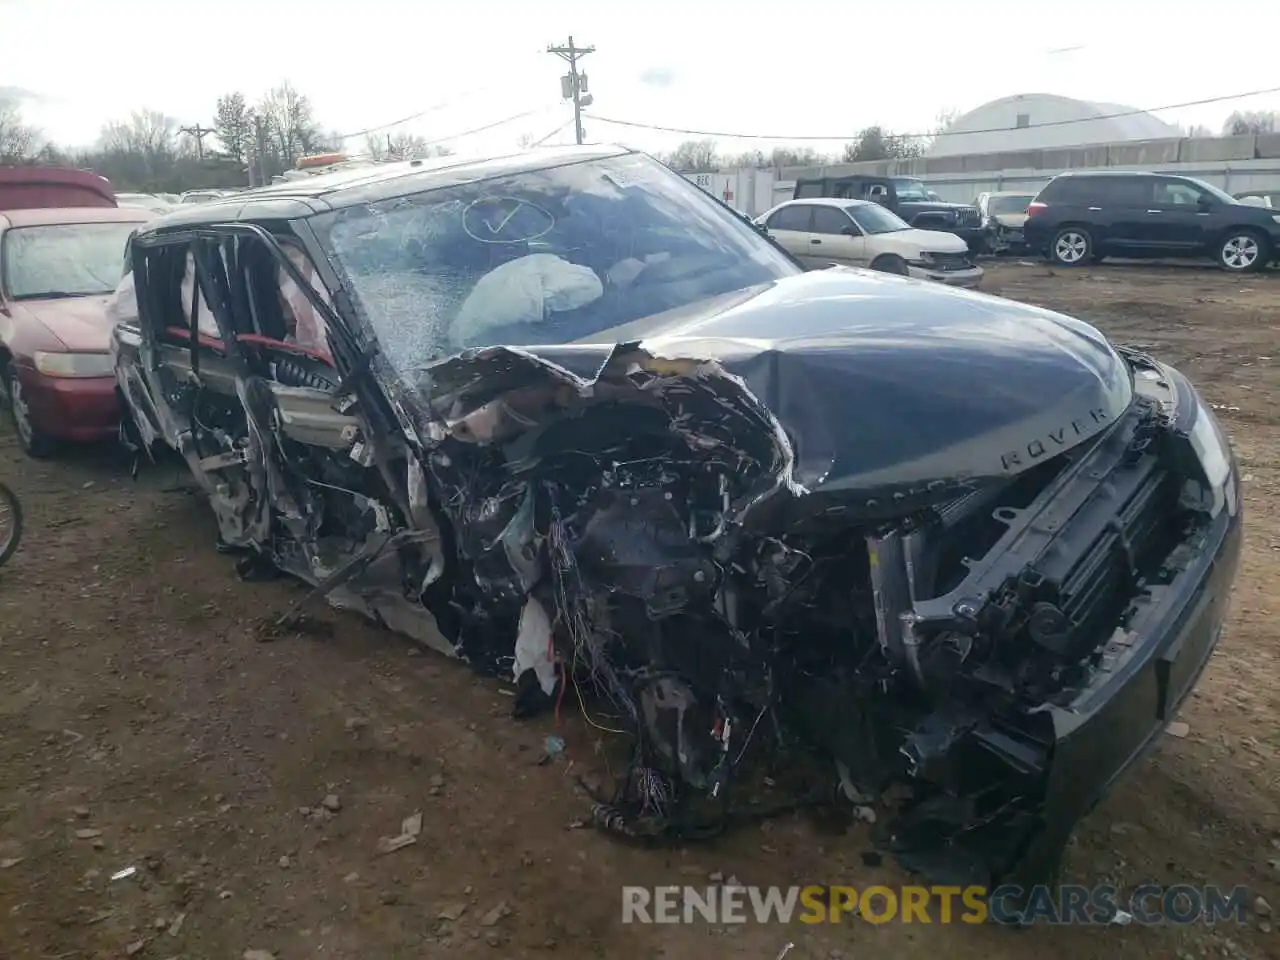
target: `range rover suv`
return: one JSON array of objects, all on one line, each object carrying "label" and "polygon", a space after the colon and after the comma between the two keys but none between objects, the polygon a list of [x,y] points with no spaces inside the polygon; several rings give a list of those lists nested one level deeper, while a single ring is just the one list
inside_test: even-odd
[{"label": "range rover suv", "polygon": [[1142,172],[1067,172],[1053,179],[1029,206],[1023,231],[1026,243],[1058,265],[1075,266],[1112,256],[1129,258],[1212,257],[1227,271],[1245,273],[1259,270],[1280,256],[1280,216],[1271,210],[1244,204],[1214,186],[1190,177]]}]

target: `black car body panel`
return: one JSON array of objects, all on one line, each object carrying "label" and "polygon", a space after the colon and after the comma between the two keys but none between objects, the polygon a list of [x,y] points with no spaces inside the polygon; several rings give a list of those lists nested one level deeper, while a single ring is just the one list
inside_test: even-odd
[{"label": "black car body panel", "polygon": [[132,246],[140,316],[114,333],[117,373],[137,444],[177,449],[209,496],[224,549],[240,553],[245,576],[280,570],[314,584],[314,592],[514,683],[517,716],[547,708],[571,685],[588,711],[610,707],[635,746],[626,777],[592,809],[597,825],[641,840],[700,837],[741,815],[842,796],[860,803],[898,781],[911,787],[881,841],[936,877],[1043,879],[1079,816],[1155,737],[1212,652],[1237,562],[1240,500],[1230,448],[1208,409],[1178,372],[1138,353],[1114,348],[1090,326],[1040,309],[906,279],[844,269],[805,273],[730,211],[661,166],[621,150],[584,150],[492,161],[482,170],[463,163],[317,178],[207,207],[203,221],[181,212],[140,233]]}]

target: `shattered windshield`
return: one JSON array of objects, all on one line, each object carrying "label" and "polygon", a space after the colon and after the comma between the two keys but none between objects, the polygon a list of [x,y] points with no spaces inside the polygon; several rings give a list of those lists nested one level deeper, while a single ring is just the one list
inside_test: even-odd
[{"label": "shattered windshield", "polygon": [[313,220],[319,238],[372,326],[391,362],[406,379],[432,361],[464,349],[498,344],[535,345],[588,339],[638,319],[802,272],[741,217],[715,203],[702,191],[647,157],[631,155],[583,162],[440,189],[336,211]]},{"label": "shattered windshield", "polygon": [[14,300],[110,294],[121,278],[123,256],[127,240],[138,224],[127,222],[103,222],[99,223],[38,225],[13,228],[4,234],[0,259],[3,269],[3,287]]}]

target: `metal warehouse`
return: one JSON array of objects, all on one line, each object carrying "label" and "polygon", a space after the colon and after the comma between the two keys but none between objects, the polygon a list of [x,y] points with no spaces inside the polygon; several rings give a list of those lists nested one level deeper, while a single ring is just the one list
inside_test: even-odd
[{"label": "metal warehouse", "polygon": [[1087,144],[1174,138],[1181,136],[1179,129],[1148,113],[1118,104],[1090,102],[1048,94],[1023,94],[990,101],[959,117],[943,136],[938,137],[928,151],[928,156],[935,157],[1077,146]]}]

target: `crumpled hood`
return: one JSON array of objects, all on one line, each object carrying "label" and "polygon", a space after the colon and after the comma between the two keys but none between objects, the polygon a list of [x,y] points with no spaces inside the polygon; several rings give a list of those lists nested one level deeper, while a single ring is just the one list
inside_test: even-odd
[{"label": "crumpled hood", "polygon": [[984,478],[1014,475],[1100,432],[1126,409],[1133,394],[1127,366],[1096,330],[1071,318],[999,298],[868,271],[838,268],[805,274],[638,321],[573,344],[516,347],[585,379],[594,377],[619,342],[637,342],[656,356],[712,359],[739,378],[776,417],[796,448],[794,479],[812,492],[938,491]]},{"label": "crumpled hood", "polygon": [[112,325],[105,311],[109,296],[86,297],[19,301],[16,305],[41,324],[63,343],[69,352],[108,352]]}]

